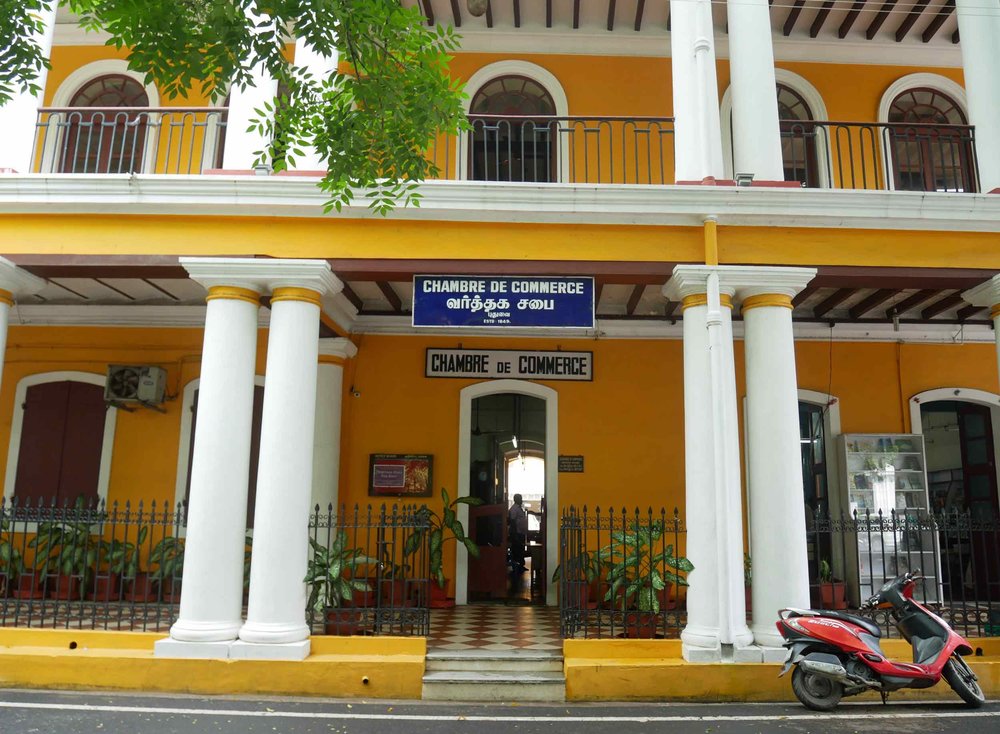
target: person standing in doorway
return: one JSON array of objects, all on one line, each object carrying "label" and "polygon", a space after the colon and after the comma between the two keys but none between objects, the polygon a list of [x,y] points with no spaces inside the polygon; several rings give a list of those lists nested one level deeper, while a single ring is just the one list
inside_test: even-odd
[{"label": "person standing in doorway", "polygon": [[514,494],[513,502],[508,512],[508,544],[513,574],[521,575],[526,569],[525,562],[525,553],[528,524],[527,514],[522,505],[523,499],[521,494]]}]

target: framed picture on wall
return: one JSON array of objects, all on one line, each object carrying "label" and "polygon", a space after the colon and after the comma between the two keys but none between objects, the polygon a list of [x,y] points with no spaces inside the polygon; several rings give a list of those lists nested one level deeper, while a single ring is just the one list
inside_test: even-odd
[{"label": "framed picture on wall", "polygon": [[433,455],[425,454],[370,454],[369,471],[369,496],[391,496],[414,497],[430,496],[432,494],[433,480],[432,475]]}]

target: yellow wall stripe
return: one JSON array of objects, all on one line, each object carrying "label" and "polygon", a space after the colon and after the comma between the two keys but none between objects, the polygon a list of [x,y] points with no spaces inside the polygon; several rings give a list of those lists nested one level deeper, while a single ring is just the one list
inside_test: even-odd
[{"label": "yellow wall stripe", "polygon": [[239,300],[248,302],[259,306],[260,298],[260,294],[250,289],[231,286],[210,286],[206,301],[218,299]]},{"label": "yellow wall stripe", "polygon": [[994,319],[1000,316],[1000,304],[995,304],[992,308],[990,314],[991,318]]},{"label": "yellow wall stripe", "polygon": [[764,307],[780,307],[789,309],[793,309],[792,298],[783,294],[761,294],[747,297],[742,304],[742,310],[744,313],[750,309]]},{"label": "yellow wall stripe", "polygon": [[313,304],[319,307],[321,302],[321,293],[310,289],[297,287],[281,287],[274,289],[271,298],[271,304],[282,301],[299,301]]},{"label": "yellow wall stripe", "polygon": [[14,304],[13,294],[9,291],[0,288],[0,303],[5,303],[9,306],[13,306]]},{"label": "yellow wall stripe", "polygon": [[[682,310],[692,307],[698,306],[707,305],[707,293],[701,293],[699,294],[694,294],[684,297],[681,304]],[[732,298],[727,294],[720,294],[720,301],[722,306],[728,308],[732,308]]]}]

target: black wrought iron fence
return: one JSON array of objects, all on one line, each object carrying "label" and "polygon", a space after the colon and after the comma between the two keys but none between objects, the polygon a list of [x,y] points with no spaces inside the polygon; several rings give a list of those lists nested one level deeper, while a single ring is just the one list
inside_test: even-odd
[{"label": "black wrought iron fence", "polygon": [[673,118],[643,117],[582,117],[469,115],[471,131],[458,138],[440,138],[428,153],[440,170],[439,178],[495,182],[635,184],[673,184]]},{"label": "black wrought iron fence", "polygon": [[125,173],[198,174],[207,169],[221,166],[228,109],[224,108],[43,108],[39,112],[33,158],[35,172],[50,173],[118,174]]},{"label": "black wrought iron fence", "polygon": [[799,181],[807,187],[943,192],[975,192],[980,189],[973,127],[961,125],[883,123],[860,123],[825,121],[781,121],[781,133],[786,180]]},{"label": "black wrought iron fence", "polygon": [[182,529],[185,524],[185,507],[178,505],[150,503],[79,501],[71,504],[0,498],[0,626],[94,629],[167,630],[176,617],[183,560]]},{"label": "black wrought iron fence", "polygon": [[[807,534],[809,550],[812,603],[816,608],[837,609],[855,609],[887,581],[907,571],[920,570],[922,577],[915,591],[915,598],[926,603],[962,635],[971,637],[1000,636],[1000,520],[975,518],[968,512],[929,513],[913,510],[891,511],[887,514],[866,512],[832,517],[816,515],[809,518]],[[886,610],[869,613],[888,636],[899,636]]]},{"label": "black wrought iron fence", "polygon": [[[151,631],[166,632],[178,616],[184,557],[186,506],[167,503],[77,501],[73,504],[0,498],[0,626]],[[429,631],[430,573],[426,535],[427,518],[413,506],[386,508],[356,507],[351,510],[316,507],[310,517],[309,606],[303,613],[317,634],[381,634],[426,635]],[[244,586],[246,603],[252,547],[252,530],[245,540]]]},{"label": "black wrought iron fence", "polygon": [[560,564],[553,575],[559,586],[561,634],[565,637],[604,638],[627,637],[678,638],[685,621],[685,594],[683,590],[691,564],[685,557],[686,531],[676,508],[671,514],[666,511],[586,508],[569,507],[562,512],[560,527]]},{"label": "black wrought iron fence", "polygon": [[355,505],[351,510],[343,506],[337,514],[331,505],[324,512],[317,506],[310,520],[310,542],[312,550],[308,575],[310,595],[307,611],[308,623],[315,633],[338,634],[363,634],[428,635],[430,623],[430,561],[427,542],[428,517],[415,505],[374,508]]}]

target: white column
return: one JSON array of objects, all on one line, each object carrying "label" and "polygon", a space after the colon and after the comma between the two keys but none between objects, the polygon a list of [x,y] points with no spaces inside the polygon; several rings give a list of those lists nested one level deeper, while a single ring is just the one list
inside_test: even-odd
[{"label": "white column", "polygon": [[[322,55],[317,52],[302,38],[296,40],[294,61],[296,65],[303,68],[318,80],[327,78],[334,73],[338,65],[339,55],[335,53],[332,57]],[[308,171],[326,171],[325,162],[321,160],[315,148],[307,146],[303,148],[304,155],[296,157],[293,169]]]},{"label": "white column", "polygon": [[194,441],[181,600],[178,619],[171,628],[169,639],[157,641],[155,651],[158,656],[227,658],[229,643],[236,638],[242,621],[243,568],[259,300],[263,285],[251,272],[267,260],[215,258],[180,258],[181,262],[193,279],[209,289],[199,390],[198,418]]},{"label": "white column", "polygon": [[357,354],[357,347],[346,338],[328,338],[319,340],[319,363],[317,381],[316,412],[313,460],[313,485],[311,507],[319,506],[323,513],[332,505],[335,511],[339,503],[339,481],[344,368],[345,361]]},{"label": "white column", "polygon": [[701,181],[708,177],[723,178],[724,172],[722,152],[713,26],[710,0],[670,0],[671,28],[671,65],[672,69],[675,166],[675,181]]},{"label": "white column", "polygon": [[741,294],[744,319],[747,403],[746,412],[751,553],[753,564],[753,631],[755,640],[760,646],[781,649],[782,639],[775,627],[776,612],[785,607],[809,607],[809,583],[798,409],[798,398],[792,320],[792,298],[808,284],[815,272],[810,270],[796,273],[776,268],[775,285],[748,289]]},{"label": "white column", "polygon": [[308,523],[311,499],[317,382],[318,336],[322,295],[339,291],[343,286],[333,275],[326,260],[279,261],[272,289],[267,365],[262,420],[247,622],[240,629],[240,641],[232,646],[231,657],[261,659],[303,659],[309,654],[309,629],[305,623],[306,591],[304,580],[308,559]]},{"label": "white column", "polygon": [[262,65],[258,64],[251,70],[251,78],[245,89],[233,88],[230,95],[223,160],[223,169],[242,170],[252,169],[260,151],[264,151],[270,143],[270,139],[257,131],[249,132],[248,128],[251,121],[259,117],[255,110],[264,109],[266,104],[272,103],[277,95],[278,83]]},{"label": "white column", "polygon": [[1000,6],[996,0],[955,0],[960,39],[965,87],[967,92],[970,124],[975,127],[975,141],[981,185],[981,191],[988,192],[1000,186],[1000,78],[998,73],[997,50],[1000,45]]},{"label": "white column", "polygon": [[707,663],[728,657],[752,642],[752,636],[745,623],[745,600],[742,585],[743,532],[739,454],[739,438],[736,409],[731,310],[732,287],[724,277],[720,284],[721,308],[716,322],[710,325],[706,277],[726,269],[701,266],[678,266],[663,293],[669,298],[682,301],[684,309],[684,384],[685,460],[687,553],[695,569],[689,577],[688,602],[688,623],[682,634],[684,659]]},{"label": "white column", "polygon": [[993,322],[997,349],[998,373],[1000,373],[1000,274],[994,276],[989,280],[978,286],[962,293],[962,298],[973,305],[992,309],[990,315]]},{"label": "white column", "polygon": [[[32,169],[32,158],[37,129],[38,110],[43,104],[48,69],[42,66],[34,83],[39,87],[38,93],[21,92],[0,108],[0,130],[4,131],[0,143],[0,170],[9,169],[21,173],[29,173]],[[42,26],[41,30],[33,36],[33,40],[39,47],[44,58],[49,59],[51,54],[58,2],[51,0],[50,4],[39,13]]]},{"label": "white column", "polygon": [[15,264],[0,256],[0,385],[2,385],[2,379],[9,322],[10,309],[14,306],[15,299],[20,296],[36,293],[44,287],[45,281],[19,268]]},{"label": "white column", "polygon": [[732,103],[732,120],[734,163],[734,173],[752,173],[757,180],[774,181],[784,180],[778,112],[769,8],[767,0],[742,0],[727,3]]}]

